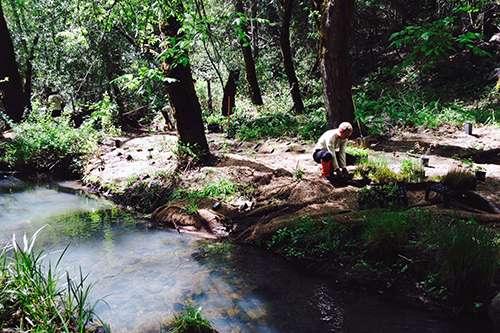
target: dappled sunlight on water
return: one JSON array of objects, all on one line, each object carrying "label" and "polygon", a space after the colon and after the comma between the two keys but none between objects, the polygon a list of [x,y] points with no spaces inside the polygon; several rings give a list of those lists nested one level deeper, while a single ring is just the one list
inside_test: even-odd
[{"label": "dappled sunlight on water", "polygon": [[191,299],[194,305],[202,307],[203,313],[219,332],[268,332],[272,333],[357,332],[476,332],[476,323],[443,322],[432,310],[420,311],[385,302],[376,295],[368,295],[339,288],[332,280],[314,276],[267,252],[251,246],[229,246],[206,243],[193,236],[162,230],[150,230],[137,226],[134,220],[124,213],[112,208],[111,204],[94,200],[81,195],[59,192],[49,187],[27,187],[21,184],[0,183],[0,232],[4,238],[1,243],[7,242],[13,232],[20,235],[25,232],[31,235],[39,228],[47,224],[37,245],[45,247],[51,261],[57,260],[65,246],[70,243],[59,268],[67,269],[72,277],[89,274],[86,284],[96,282],[91,292],[91,301],[102,299],[95,311],[103,321],[111,326],[113,332],[158,332],[162,322],[166,322],[174,312],[182,309],[186,300]]}]

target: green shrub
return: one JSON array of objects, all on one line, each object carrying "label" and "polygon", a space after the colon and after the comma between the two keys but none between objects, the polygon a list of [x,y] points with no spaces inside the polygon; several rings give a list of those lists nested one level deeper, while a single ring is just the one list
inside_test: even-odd
[{"label": "green shrub", "polygon": [[14,169],[30,168],[35,170],[65,175],[69,170],[71,174],[80,175],[83,171],[84,165],[91,155],[97,153],[98,142],[104,138],[108,132],[96,130],[90,127],[82,126],[78,128],[73,128],[69,118],[63,116],[56,119],[34,113],[23,123],[15,125],[13,129],[14,139],[5,143],[2,148],[6,151],[0,159]]},{"label": "green shrub", "polygon": [[266,244],[269,249],[282,254],[288,258],[300,259],[307,257],[323,258],[340,256],[343,253],[348,252],[350,247],[354,244],[351,240],[353,236],[350,227],[339,223],[333,222],[328,219],[324,221],[315,221],[308,216],[304,216],[299,220],[294,221],[290,226],[278,230]]},{"label": "green shrub", "polygon": [[323,106],[315,111],[308,114],[300,120],[300,125],[301,129],[300,132],[303,139],[315,141],[319,139],[322,134],[326,131],[330,129],[326,120],[326,112]]},{"label": "green shrub", "polygon": [[220,179],[216,181],[208,180],[199,182],[195,187],[187,189],[185,188],[180,188],[175,191],[171,196],[169,200],[183,200],[187,199],[208,198],[218,199],[223,201],[230,197],[233,197],[239,194],[243,191],[243,186],[237,184],[229,180],[225,179]]}]

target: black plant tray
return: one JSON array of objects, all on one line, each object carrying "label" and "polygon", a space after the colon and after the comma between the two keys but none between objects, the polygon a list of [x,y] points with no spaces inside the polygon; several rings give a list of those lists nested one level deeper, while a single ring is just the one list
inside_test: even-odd
[{"label": "black plant tray", "polygon": [[370,208],[384,208],[392,206],[399,207],[403,207],[407,206],[408,202],[408,194],[404,182],[397,182],[398,189],[397,194],[387,194],[384,188],[384,185],[378,184],[371,185],[372,192],[370,196],[363,196],[361,197],[358,192],[358,206],[365,209]]}]

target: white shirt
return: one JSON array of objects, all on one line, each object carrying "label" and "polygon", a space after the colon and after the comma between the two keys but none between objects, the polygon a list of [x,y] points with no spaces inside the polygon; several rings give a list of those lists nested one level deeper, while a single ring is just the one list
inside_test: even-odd
[{"label": "white shirt", "polygon": [[[320,138],[313,150],[321,149],[319,150],[325,150],[331,152],[333,157],[332,162],[334,169],[342,168],[346,168],[346,154],[345,152],[348,141],[348,138],[344,139],[340,138],[338,134],[338,129],[333,129],[325,132]],[[335,152],[338,147],[339,151],[339,161],[337,161],[336,153]]]}]

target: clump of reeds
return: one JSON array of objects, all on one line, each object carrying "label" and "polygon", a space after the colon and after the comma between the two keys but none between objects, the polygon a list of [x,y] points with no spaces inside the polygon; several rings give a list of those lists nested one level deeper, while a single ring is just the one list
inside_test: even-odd
[{"label": "clump of reeds", "polygon": [[491,292],[494,287],[493,282],[498,272],[500,265],[498,258],[500,251],[500,246],[497,235],[490,230],[479,225],[474,220],[468,221],[458,221],[449,227],[440,228],[437,233],[437,240],[439,252],[438,258],[441,265],[439,271],[439,275],[446,281],[451,292],[460,298],[469,301],[479,298],[485,299]]},{"label": "clump of reeds", "polygon": [[169,324],[169,332],[178,333],[216,333],[217,331],[213,329],[209,321],[203,316],[201,307],[194,307],[191,300],[187,300],[185,303],[185,308],[184,310],[174,314],[173,318]]}]

